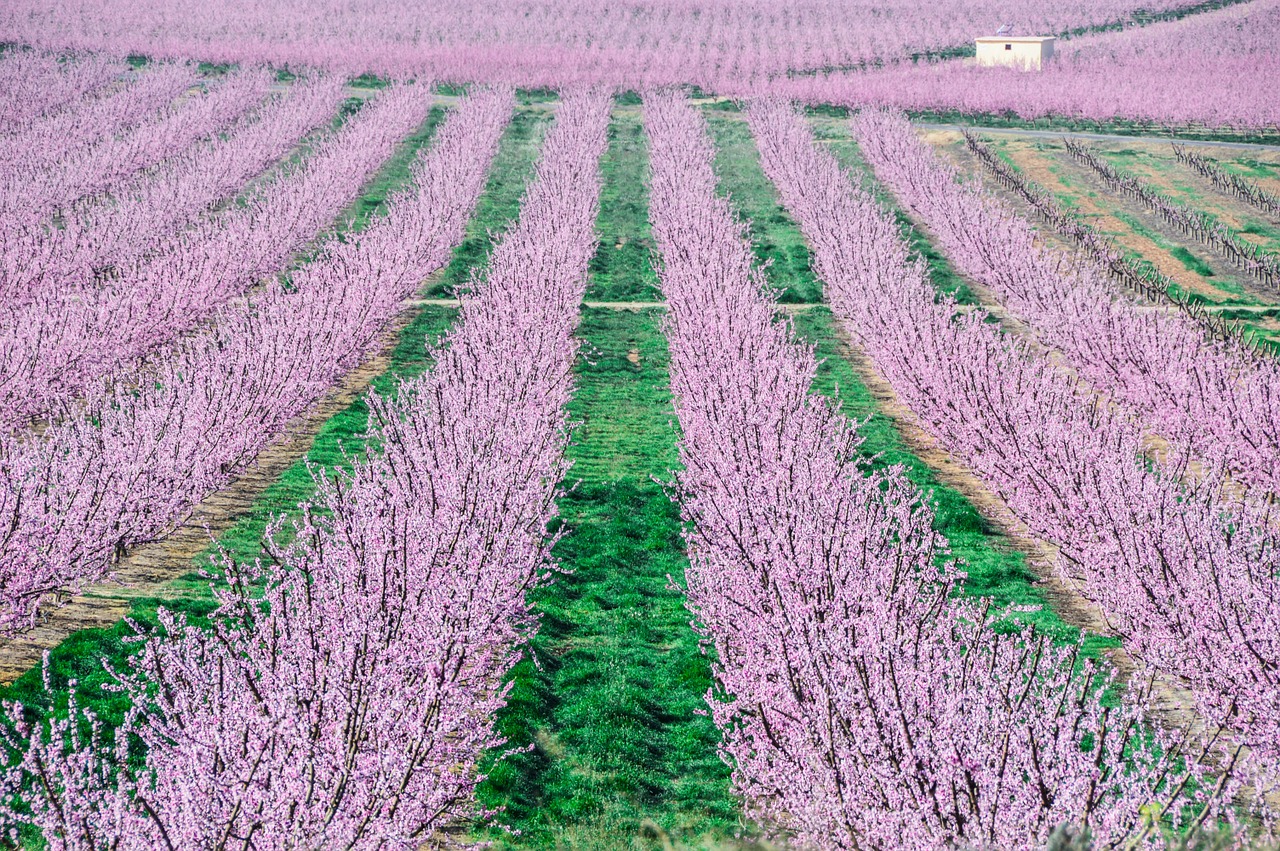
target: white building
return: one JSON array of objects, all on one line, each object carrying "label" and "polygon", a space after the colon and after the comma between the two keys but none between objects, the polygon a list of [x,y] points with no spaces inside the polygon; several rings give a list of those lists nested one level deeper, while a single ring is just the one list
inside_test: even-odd
[{"label": "white building", "polygon": [[976,63],[980,66],[1008,66],[1021,68],[1027,70],[1040,70],[1044,62],[1053,56],[1056,38],[1036,36],[1004,36],[996,35],[976,38]]}]

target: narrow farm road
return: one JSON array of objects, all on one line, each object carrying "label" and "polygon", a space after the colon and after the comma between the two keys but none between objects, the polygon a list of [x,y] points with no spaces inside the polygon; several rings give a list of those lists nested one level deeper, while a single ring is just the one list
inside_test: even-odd
[{"label": "narrow farm road", "polygon": [[920,129],[957,132],[966,129],[987,134],[1050,139],[1059,140],[1064,137],[1092,141],[1161,144],[1167,144],[1172,141],[1199,147],[1246,151],[1269,151],[1280,152],[1280,144],[1192,139],[1170,136],[1132,135],[1063,130],[1045,130],[1009,127],[995,127],[976,123],[972,124],[938,123],[927,121],[914,121],[914,125]]}]

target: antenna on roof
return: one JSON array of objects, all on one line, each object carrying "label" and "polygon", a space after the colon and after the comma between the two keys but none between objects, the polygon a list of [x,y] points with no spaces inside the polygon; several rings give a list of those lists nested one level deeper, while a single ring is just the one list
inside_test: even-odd
[{"label": "antenna on roof", "polygon": [[997,30],[996,35],[1008,35],[1012,33],[1014,25],[1011,23],[1006,23]]}]

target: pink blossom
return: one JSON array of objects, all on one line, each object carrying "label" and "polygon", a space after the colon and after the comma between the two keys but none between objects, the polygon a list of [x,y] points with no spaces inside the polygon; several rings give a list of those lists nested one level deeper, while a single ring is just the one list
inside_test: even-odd
[{"label": "pink blossom", "polygon": [[[573,334],[591,260],[610,101],[606,92],[566,96],[514,228],[505,235],[447,338],[433,350],[436,368],[372,404],[378,451],[358,461],[349,474],[316,475],[319,494],[298,519],[274,523],[269,564],[224,565],[229,582],[209,631],[162,613],[162,627],[116,680],[135,702],[125,728],[146,746],[147,770],[137,777],[124,767],[124,732],[111,743],[79,737],[74,728],[54,721],[47,737],[35,730],[4,778],[9,791],[39,772],[53,781],[32,797],[30,816],[10,809],[5,816],[38,826],[55,849],[216,847],[231,840],[248,848],[343,847],[418,848],[438,830],[487,815],[474,800],[480,756],[503,743],[492,725],[506,694],[504,677],[537,624],[524,596],[554,570],[545,529],[554,514],[569,428],[565,413],[577,344]],[[387,219],[402,225],[374,229],[373,245],[390,246],[412,219],[412,208],[449,186],[419,183],[420,195],[402,194]],[[509,112],[511,93],[481,94],[440,132],[456,137],[472,110]],[[275,543],[287,525],[289,544]],[[265,597],[252,589],[265,581]]]}]

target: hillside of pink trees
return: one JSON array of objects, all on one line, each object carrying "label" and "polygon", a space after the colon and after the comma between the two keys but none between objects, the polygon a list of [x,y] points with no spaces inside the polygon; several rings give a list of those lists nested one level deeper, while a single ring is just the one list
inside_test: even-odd
[{"label": "hillside of pink trees", "polygon": [[[578,351],[573,332],[592,254],[609,96],[592,91],[565,99],[514,228],[497,248],[488,272],[464,302],[459,322],[436,351],[436,368],[373,404],[380,450],[333,479],[318,473],[319,493],[299,518],[274,524],[270,565],[224,564],[228,582],[209,630],[168,614],[118,681],[136,708],[113,741],[82,733],[74,703],[72,721],[35,735],[3,775],[6,795],[35,775],[51,780],[27,813],[6,807],[5,817],[37,827],[54,848],[214,848],[233,840],[258,850],[308,846],[415,849],[441,829],[485,813],[474,797],[481,756],[502,743],[493,722],[507,695],[502,680],[538,623],[524,596],[553,573],[545,527],[553,515],[568,430],[564,407],[573,385],[568,368]],[[416,173],[417,186],[398,198],[385,224],[371,231],[360,250],[388,272],[397,265],[388,255],[437,224],[452,225],[451,164],[430,159],[469,159],[468,135],[510,111],[510,93],[482,93],[442,130],[443,137]],[[128,766],[130,734],[146,745],[145,771]]]},{"label": "hillside of pink trees", "polygon": [[26,129],[28,124],[85,95],[107,87],[127,69],[124,62],[114,58],[84,56],[73,62],[62,64],[54,53],[20,51],[7,53],[0,62],[0,132],[9,133]]},{"label": "hillside of pink trees", "polygon": [[[925,8],[915,0],[843,3],[832,0],[752,0],[745,2],[676,0],[541,2],[516,6],[489,0],[470,2],[367,0],[319,5],[278,0],[260,4],[157,0],[15,0],[0,9],[0,40],[46,48],[232,63],[450,81],[500,82],[532,87],[598,84],[636,90],[659,85],[692,84],[712,93],[734,96],[778,95],[811,103],[890,106],[909,110],[1151,123],[1256,129],[1280,125],[1280,95],[1271,83],[1280,73],[1275,44],[1280,33],[1280,0],[1250,0],[1207,11],[1189,0],[1086,0],[1021,2],[1015,11],[991,0],[970,0]],[[950,58],[1007,22],[1020,34],[1072,34],[1041,74],[973,66],[970,59]],[[1183,19],[1136,26],[1135,16],[1174,12],[1186,8],[1197,11]],[[84,70],[62,84],[88,86],[92,70]],[[1123,29],[1090,35],[1087,29],[1107,26]]]},{"label": "hillside of pink trees", "polygon": [[1021,32],[1059,32],[1125,21],[1136,11],[1161,12],[1196,4],[1186,0],[1025,0],[1015,7],[992,0],[961,0],[924,7],[916,0],[882,2],[830,0],[578,0],[512,4],[501,0],[410,0],[227,2],[212,6],[198,0],[12,0],[0,10],[0,39],[41,46],[242,63],[258,62],[397,76],[411,74],[460,82],[500,80],[527,86],[555,86],[587,81],[634,87],[689,82],[714,91],[735,84],[758,84],[790,72],[859,66],[961,47],[1013,20]]},{"label": "hillside of pink trees", "polygon": [[140,172],[180,152],[196,142],[222,132],[267,98],[271,80],[267,73],[255,70],[234,73],[191,97],[174,102],[151,120],[56,160],[51,168],[37,153],[31,163],[24,162],[28,149],[19,150],[18,162],[10,164],[0,189],[0,216],[23,223],[50,217],[81,199],[111,190]]},{"label": "hillside of pink trees", "polygon": [[90,101],[83,108],[55,110],[26,122],[0,138],[0,168],[5,176],[51,166],[69,157],[90,144],[101,142],[123,131],[145,123],[168,106],[178,95],[197,84],[199,76],[195,67],[188,64],[163,63],[153,65],[125,80],[122,86]]},{"label": "hillside of pink trees", "polygon": [[[185,230],[180,227],[257,175],[260,169],[289,151],[303,132],[332,117],[339,93],[332,83],[299,86],[282,102],[220,143],[194,151],[152,175],[140,189],[85,211],[85,223],[36,233],[53,236],[46,262],[23,270],[28,278],[13,282],[13,292],[33,293],[25,304],[15,295],[12,309],[0,313],[0,423],[11,430],[37,417],[61,414],[113,373],[204,321],[228,301],[278,273],[352,202],[370,175],[392,154],[403,137],[422,122],[432,101],[430,93],[416,87],[394,88],[371,100],[333,136],[316,141],[308,157],[274,175],[240,203]],[[100,244],[109,235],[122,236],[123,245]]]},{"label": "hillside of pink trees", "polygon": [[1280,38],[1280,1],[1255,1],[1147,27],[1060,41],[1056,57],[1041,73],[1024,73],[1010,69],[980,68],[959,60],[891,67],[864,72],[841,72],[800,76],[772,85],[773,92],[813,103],[892,106],[908,110],[1015,115],[1024,119],[1051,117],[1105,121],[1120,119],[1166,125],[1200,124],[1212,127],[1273,128],[1280,124],[1280,53],[1275,47]]},{"label": "hillside of pink trees", "polygon": [[81,289],[90,281],[101,283],[127,275],[142,255],[156,256],[155,243],[164,243],[214,207],[224,203],[243,190],[245,184],[295,149],[308,135],[334,118],[342,97],[340,80],[302,81],[286,93],[273,97],[218,136],[193,145],[112,191],[80,199],[60,212],[60,227],[48,227],[49,220],[33,215],[6,233],[5,243],[12,246],[13,264],[0,271],[0,289],[10,307],[28,303],[44,290]]}]

